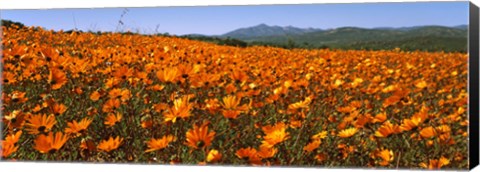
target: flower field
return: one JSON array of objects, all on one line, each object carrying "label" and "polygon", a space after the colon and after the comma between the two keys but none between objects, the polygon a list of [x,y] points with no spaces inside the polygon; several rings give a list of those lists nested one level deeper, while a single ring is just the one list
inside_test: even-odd
[{"label": "flower field", "polygon": [[113,33],[55,32],[32,27],[26,28],[3,28],[3,44],[1,155],[3,161],[41,161],[210,165],[296,166],[386,168],[468,169],[467,67],[469,55],[458,53],[426,52],[406,52],[398,49],[385,51],[285,49],[259,46],[244,48],[217,45],[172,37]]}]

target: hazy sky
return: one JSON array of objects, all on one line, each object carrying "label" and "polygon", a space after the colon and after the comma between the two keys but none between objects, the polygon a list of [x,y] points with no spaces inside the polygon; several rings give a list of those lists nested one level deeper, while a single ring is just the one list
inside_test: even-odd
[{"label": "hazy sky", "polygon": [[[139,31],[143,33],[167,32],[178,35],[194,33],[210,35],[221,34],[240,28],[252,26],[264,23],[268,25],[289,26],[304,28],[310,27],[324,29],[351,26],[368,28],[379,27],[399,27],[425,25],[433,25],[454,26],[468,23],[468,1],[464,2],[431,2],[397,3],[368,3],[346,4],[320,4],[286,5],[238,6],[212,6],[182,7],[128,8],[128,12],[122,18],[124,26],[120,28],[124,30]],[[88,30],[115,31],[121,15],[126,8],[98,8],[94,9],[63,9],[41,10],[0,10],[0,18],[21,22],[29,26],[34,25],[56,30],[68,30],[76,27],[81,30]]]}]

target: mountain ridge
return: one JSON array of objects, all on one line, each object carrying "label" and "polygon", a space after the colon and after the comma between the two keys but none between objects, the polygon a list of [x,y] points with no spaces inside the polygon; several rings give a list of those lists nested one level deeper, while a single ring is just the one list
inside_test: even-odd
[{"label": "mountain ridge", "polygon": [[447,26],[433,25],[402,27],[393,28],[389,27],[366,28],[351,26],[342,27],[330,29],[302,28],[298,28],[291,26],[269,26],[264,23],[250,27],[237,29],[221,35],[211,36],[200,35],[192,36],[202,39],[206,37],[228,40],[238,40],[243,41],[248,45],[263,45],[290,48],[329,48],[352,49],[370,49],[374,50],[400,48],[407,50],[446,51],[451,51],[466,52],[467,48],[468,32],[468,25]]},{"label": "mountain ridge", "polygon": [[239,39],[240,38],[249,38],[263,36],[267,36],[288,35],[293,35],[306,33],[318,31],[320,31],[323,29],[305,28],[300,28],[289,25],[290,26],[270,26],[263,23],[250,27],[240,28],[217,36],[222,37],[230,37]]},{"label": "mountain ridge", "polygon": [[276,36],[295,35],[299,35],[314,32],[330,31],[331,32],[337,30],[353,29],[368,30],[381,30],[404,31],[409,31],[417,29],[425,28],[430,27],[437,27],[453,29],[459,29],[464,30],[468,29],[468,25],[443,26],[441,25],[423,25],[419,26],[399,27],[378,27],[368,28],[352,26],[346,26],[334,28],[324,29],[310,27],[306,28],[295,27],[290,25],[286,26],[268,25],[264,23],[263,23],[249,27],[245,27],[236,29],[225,33],[220,35],[202,35],[205,36],[213,36],[222,37],[226,38],[227,37],[239,39],[250,39],[255,37]]}]

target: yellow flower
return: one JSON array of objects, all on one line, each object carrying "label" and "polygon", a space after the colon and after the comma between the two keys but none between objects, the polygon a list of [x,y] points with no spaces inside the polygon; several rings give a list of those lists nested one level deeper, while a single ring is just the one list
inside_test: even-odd
[{"label": "yellow flower", "polygon": [[338,133],[338,136],[342,138],[346,138],[350,137],[354,135],[358,132],[358,129],[356,128],[351,127],[353,128],[345,129],[343,130]]},{"label": "yellow flower", "polygon": [[327,135],[328,134],[327,131],[323,131],[321,132],[320,132],[315,135],[310,138],[312,139],[324,139]]},{"label": "yellow flower", "polygon": [[214,149],[213,149],[211,150],[210,150],[208,154],[206,159],[208,159],[205,161],[210,162],[215,162],[219,161],[222,157],[222,156],[221,152],[220,154],[218,150]]}]

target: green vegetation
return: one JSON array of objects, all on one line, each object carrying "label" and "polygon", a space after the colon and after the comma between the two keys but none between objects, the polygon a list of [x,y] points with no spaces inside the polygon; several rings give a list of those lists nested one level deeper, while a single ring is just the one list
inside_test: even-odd
[{"label": "green vegetation", "polygon": [[15,25],[21,28],[25,27],[25,25],[23,23],[11,21],[12,20],[0,20],[1,24],[1,26],[4,26],[8,28],[9,27],[13,27],[11,26]]},{"label": "green vegetation", "polygon": [[234,39],[229,37],[225,38],[212,37],[200,35],[186,35],[182,36],[178,36],[181,38],[185,38],[193,40],[197,40],[201,41],[214,43],[219,45],[223,45],[239,47],[246,47],[249,45],[248,43],[238,39]]},{"label": "green vegetation", "polygon": [[463,52],[467,52],[467,41],[468,35],[466,29],[435,26],[425,26],[406,29],[368,29],[349,27],[298,34],[243,38],[242,40],[247,42],[251,45],[267,45],[288,48],[305,48],[312,49],[323,48],[346,49],[352,49],[377,50],[398,48],[409,51],[415,50],[430,51]]}]

